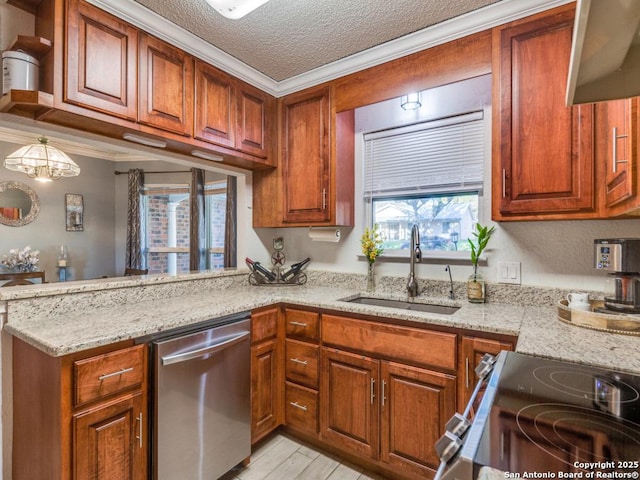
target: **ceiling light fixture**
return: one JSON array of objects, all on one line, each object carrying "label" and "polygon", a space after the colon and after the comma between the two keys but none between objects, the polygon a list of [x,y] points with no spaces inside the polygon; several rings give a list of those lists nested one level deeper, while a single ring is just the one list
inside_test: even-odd
[{"label": "ceiling light fixture", "polygon": [[405,110],[414,110],[420,108],[422,105],[420,101],[420,92],[414,92],[406,95],[402,96],[401,101],[401,107]]},{"label": "ceiling light fixture", "polygon": [[48,139],[43,136],[38,138],[38,143],[25,146],[19,149],[5,158],[4,165],[7,169],[24,173],[28,176],[42,182],[48,182],[64,177],[76,176],[80,174],[80,169],[76,163],[68,157],[65,153],[54,147],[48,144]]},{"label": "ceiling light fixture", "polygon": [[238,19],[246,15],[268,1],[269,0],[207,0],[208,3],[220,14],[227,18],[234,19]]}]

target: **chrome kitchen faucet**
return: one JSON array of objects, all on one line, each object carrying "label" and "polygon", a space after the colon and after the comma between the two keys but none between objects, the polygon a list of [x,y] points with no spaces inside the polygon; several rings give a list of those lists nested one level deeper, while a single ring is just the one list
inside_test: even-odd
[{"label": "chrome kitchen faucet", "polygon": [[418,225],[414,224],[411,231],[410,252],[410,271],[407,284],[407,292],[409,297],[416,297],[418,294],[418,285],[415,276],[415,262],[421,263],[422,254],[420,247],[420,237]]}]

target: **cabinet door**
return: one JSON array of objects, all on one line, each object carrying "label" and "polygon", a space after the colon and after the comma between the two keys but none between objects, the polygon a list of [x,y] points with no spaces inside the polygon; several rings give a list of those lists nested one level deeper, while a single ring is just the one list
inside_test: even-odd
[{"label": "cabinet door", "polygon": [[252,408],[251,421],[252,443],[254,443],[268,434],[280,424],[281,413],[280,396],[279,392],[283,389],[279,381],[278,370],[278,358],[277,339],[252,347],[251,354],[251,404]]},{"label": "cabinet door", "polygon": [[598,149],[597,147],[598,161],[604,166],[605,178],[605,208],[612,208],[629,199],[634,195],[634,172],[636,168],[636,153],[633,148],[637,141],[634,127],[637,128],[637,121],[633,114],[637,112],[635,106],[637,99],[620,100],[600,103],[596,104],[597,131]]},{"label": "cabinet door", "polygon": [[445,424],[455,412],[456,380],[454,376],[386,361],[381,361],[381,376],[382,382],[380,395],[381,413],[381,460],[395,468],[400,468],[404,471],[409,471],[421,477],[430,477],[438,467],[439,459],[435,450],[435,444],[445,429]]},{"label": "cabinet door", "polygon": [[141,32],[139,46],[139,103],[138,122],[179,134],[190,136],[193,129],[193,119],[194,59],[186,53],[164,42]]},{"label": "cabinet door", "polygon": [[[513,351],[513,343],[503,342],[495,340],[468,336],[463,336],[461,341],[459,382],[458,386],[459,390],[458,397],[458,411],[463,411],[469,400],[478,380],[475,370],[484,354],[498,355],[503,350]],[[480,398],[477,399],[474,403],[479,403]]]},{"label": "cabinet door", "polygon": [[496,31],[494,38],[494,179],[494,219],[504,219],[511,215],[526,217],[549,214],[595,212],[593,133],[593,105],[565,107],[565,94],[572,38],[573,8],[565,9],[558,13],[544,16]]},{"label": "cabinet door", "polygon": [[243,152],[265,158],[269,155],[270,132],[273,110],[273,100],[265,93],[256,88],[241,82],[237,82],[237,114],[236,147]]},{"label": "cabinet door", "polygon": [[330,220],[329,200],[330,190],[330,140],[329,136],[330,122],[330,88],[313,89],[286,97],[283,102],[282,135],[283,176],[285,193],[284,198],[284,222],[321,222]]},{"label": "cabinet door", "polygon": [[231,148],[235,147],[236,107],[235,83],[232,77],[218,69],[196,59],[195,70],[196,81],[195,94],[195,120],[194,137],[203,140]]},{"label": "cabinet door", "polygon": [[73,419],[74,439],[74,480],[143,480],[147,478],[146,457],[146,412],[144,408],[143,396],[141,392],[120,399],[112,403],[104,404],[93,410],[74,415]]},{"label": "cabinet door", "polygon": [[379,447],[379,404],[377,396],[379,362],[369,357],[349,353],[323,347],[321,354],[320,421],[320,435],[322,439],[338,447],[357,452],[377,460]]},{"label": "cabinet door", "polygon": [[136,29],[119,19],[81,0],[67,0],[67,11],[64,101],[112,115],[135,121],[137,116],[137,94],[136,90],[138,34]]}]

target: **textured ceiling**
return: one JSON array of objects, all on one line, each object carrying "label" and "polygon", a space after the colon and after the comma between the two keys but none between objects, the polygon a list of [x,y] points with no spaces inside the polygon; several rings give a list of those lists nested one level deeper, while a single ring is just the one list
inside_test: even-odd
[{"label": "textured ceiling", "polygon": [[204,0],[136,0],[137,2],[276,81],[288,79],[373,47],[494,3],[501,0],[271,0],[239,20],[230,20],[220,15]]}]

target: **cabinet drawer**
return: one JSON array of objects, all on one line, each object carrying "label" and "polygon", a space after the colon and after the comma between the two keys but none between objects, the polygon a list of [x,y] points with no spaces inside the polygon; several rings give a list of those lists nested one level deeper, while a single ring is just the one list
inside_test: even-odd
[{"label": "cabinet drawer", "polygon": [[307,388],[286,382],[286,391],[285,396],[286,400],[285,409],[285,421],[287,426],[308,432],[318,433],[318,393]]},{"label": "cabinet drawer", "polygon": [[262,341],[276,337],[277,333],[278,309],[274,308],[269,310],[256,312],[251,314],[251,335],[252,345]]},{"label": "cabinet drawer", "polygon": [[130,388],[143,383],[145,367],[144,354],[144,344],[74,362],[74,382],[75,386],[74,397],[74,405],[81,405]]},{"label": "cabinet drawer", "polygon": [[301,338],[313,341],[319,340],[319,313],[290,309],[285,309],[286,336],[290,337]]},{"label": "cabinet drawer", "polygon": [[452,371],[456,371],[456,335],[452,334],[416,328],[384,324],[377,322],[330,315],[322,315],[322,342],[326,344],[368,353],[394,360],[399,360]]},{"label": "cabinet drawer", "polygon": [[286,343],[285,364],[286,378],[294,382],[313,388],[318,389],[319,346],[293,340],[287,338]]}]

